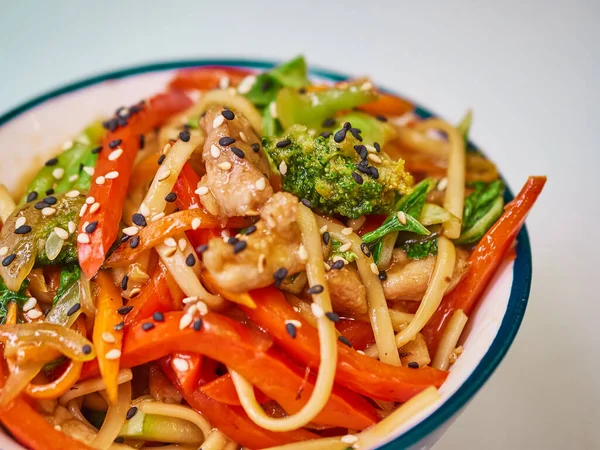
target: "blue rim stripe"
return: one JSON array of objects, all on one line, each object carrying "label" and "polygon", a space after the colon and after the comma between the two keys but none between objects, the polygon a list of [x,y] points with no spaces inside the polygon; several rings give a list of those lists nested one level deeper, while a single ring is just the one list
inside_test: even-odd
[{"label": "blue rim stripe", "polygon": [[[513,281],[507,309],[497,334],[490,347],[473,372],[461,386],[439,409],[395,440],[379,448],[388,450],[408,448],[424,439],[456,414],[477,392],[493,373],[513,342],[524,316],[530,291],[532,272],[532,258],[529,237],[525,225],[518,235],[517,256],[514,262],[513,273]],[[124,78],[145,73],[199,66],[234,66],[258,69],[267,69],[274,66],[274,62],[268,61],[237,59],[200,59],[196,60],[184,60],[141,65],[102,74],[72,83],[40,95],[8,111],[0,117],[0,126],[27,111],[51,99],[106,81]],[[311,74],[334,81],[341,81],[350,77],[339,73],[322,69],[311,69]],[[422,117],[429,117],[435,114],[417,105],[416,113]],[[508,202],[514,197],[508,186],[505,197]],[[477,148],[473,143],[469,142],[470,146]]]}]

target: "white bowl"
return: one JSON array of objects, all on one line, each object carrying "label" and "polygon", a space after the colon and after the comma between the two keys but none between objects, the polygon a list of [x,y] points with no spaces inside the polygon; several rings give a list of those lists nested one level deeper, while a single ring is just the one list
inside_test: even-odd
[{"label": "white bowl", "polygon": [[[266,69],[274,64],[266,62],[243,60],[193,60],[146,65],[104,74],[62,87],[32,100],[0,116],[0,181],[16,194],[24,174],[32,175],[53,152],[95,118],[111,114],[117,107],[134,103],[163,89],[175,70],[182,67],[213,65]],[[514,262],[505,262],[492,281],[477,309],[470,317],[463,339],[464,352],[451,369],[449,377],[440,390],[442,400],[406,423],[381,443],[381,449],[426,449],[431,447],[490,376],[506,353],[516,335],[525,311],[531,282],[531,252],[527,233],[524,228],[518,236],[517,256]],[[348,78],[344,75],[321,70],[313,70],[313,78],[338,81]],[[0,448],[7,450],[24,449],[0,429]],[[431,115],[427,110],[417,107],[417,113],[425,118]],[[513,197],[507,189],[507,200]]]}]

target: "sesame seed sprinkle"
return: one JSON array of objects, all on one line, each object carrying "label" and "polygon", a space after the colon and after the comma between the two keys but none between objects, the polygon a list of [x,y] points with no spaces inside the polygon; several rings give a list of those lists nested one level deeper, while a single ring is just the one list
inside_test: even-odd
[{"label": "sesame seed sprinkle", "polygon": [[345,265],[345,263],[343,259],[339,259],[331,264],[331,269],[338,269],[336,270],[342,269]]},{"label": "sesame seed sprinkle", "polygon": [[232,165],[230,162],[229,162],[226,161],[219,164],[218,163],[218,167],[222,170],[226,171],[231,169]]},{"label": "sesame seed sprinkle", "polygon": [[172,363],[175,369],[180,372],[185,372],[189,370],[189,366],[188,362],[184,359],[180,358],[173,358]]},{"label": "sesame seed sprinkle", "polygon": [[181,131],[179,134],[179,139],[184,142],[189,142],[190,138],[190,133],[187,131]]},{"label": "sesame seed sprinkle", "polygon": [[76,190],[72,190],[68,192],[64,195],[68,198],[75,198],[79,196],[80,195],[80,191]]},{"label": "sesame seed sprinkle", "polygon": [[351,249],[352,243],[348,242],[339,247],[338,250],[340,252],[345,252]]},{"label": "sesame seed sprinkle", "polygon": [[95,203],[95,198],[92,196],[88,197],[87,197],[85,201],[86,204],[90,205],[94,203]]},{"label": "sesame seed sprinkle", "polygon": [[132,215],[132,222],[136,225],[140,227],[145,227],[147,224],[146,219],[143,214],[139,213],[136,213]]},{"label": "sesame seed sprinkle", "polygon": [[307,291],[307,293],[311,295],[316,294],[322,293],[324,291],[324,287],[321,285],[317,284],[310,287]]},{"label": "sesame seed sprinkle", "polygon": [[159,322],[164,322],[164,315],[162,312],[158,311],[155,311],[152,316],[154,321]]},{"label": "sesame seed sprinkle", "polygon": [[95,172],[95,168],[93,167],[85,166],[84,168],[83,166],[83,171],[87,173],[89,176],[93,176]]},{"label": "sesame seed sprinkle", "polygon": [[51,207],[46,207],[42,209],[42,215],[47,217],[53,215],[56,211],[57,210]]},{"label": "sesame seed sprinkle", "polygon": [[108,145],[110,149],[113,149],[119,146],[122,142],[122,140],[121,139],[118,139],[110,141]]},{"label": "sesame seed sprinkle", "polygon": [[351,434],[347,434],[349,435],[346,435],[341,438],[341,442],[345,444],[355,444],[360,439],[356,436]]},{"label": "sesame seed sprinkle", "polygon": [[239,134],[240,139],[244,142],[246,143],[248,142],[248,138],[247,137],[243,131],[240,131]]},{"label": "sesame seed sprinkle", "polygon": [[345,139],[347,131],[345,128],[343,128],[339,130],[334,134],[334,141],[337,143],[341,143]]},{"label": "sesame seed sprinkle", "polygon": [[151,218],[151,222],[155,222],[165,217],[165,213],[163,212],[156,214]]},{"label": "sesame seed sprinkle", "polygon": [[376,264],[375,263],[371,263],[370,266],[370,268],[373,274],[378,275],[379,275],[379,270]]},{"label": "sesame seed sprinkle", "polygon": [[179,329],[182,330],[186,328],[191,324],[193,320],[193,316],[188,314],[184,314],[181,318],[179,324]]},{"label": "sesame seed sprinkle", "polygon": [[258,143],[255,143],[251,144],[251,147],[254,152],[257,153],[260,151],[260,144]]},{"label": "sesame seed sprinkle", "polygon": [[279,166],[279,170],[281,174],[281,175],[285,175],[287,172],[287,165],[285,161],[283,160],[282,160]]},{"label": "sesame seed sprinkle", "polygon": [[68,224],[67,223],[69,233],[71,234],[75,232],[77,228],[77,226],[74,221],[69,221]]},{"label": "sesame seed sprinkle", "polygon": [[312,303],[311,305],[311,309],[313,314],[316,318],[320,318],[324,316],[325,313],[320,305],[316,303]]},{"label": "sesame seed sprinkle", "polygon": [[159,167],[163,163],[166,157],[165,155],[161,155],[160,157],[159,155],[158,162],[157,160]]},{"label": "sesame seed sprinkle", "polygon": [[142,324],[142,330],[145,331],[149,331],[155,328],[155,324],[154,324],[150,322],[146,322]]},{"label": "sesame seed sprinkle", "polygon": [[27,312],[32,309],[37,305],[37,300],[35,297],[31,297],[23,304],[22,309],[25,312]]},{"label": "sesame seed sprinkle", "polygon": [[187,243],[186,239],[182,238],[181,237],[178,241],[178,246],[181,252],[185,251],[186,247],[187,247]]},{"label": "sesame seed sprinkle", "polygon": [[352,234],[353,233],[353,229],[350,227],[346,227],[341,230],[341,233],[346,236],[348,236]]},{"label": "sesame seed sprinkle", "polygon": [[326,312],[325,315],[329,320],[335,323],[339,322],[340,320],[340,318],[338,314],[332,311],[330,312]]},{"label": "sesame seed sprinkle", "polygon": [[108,157],[109,161],[115,161],[119,159],[123,153],[123,150],[120,148],[111,152]]},{"label": "sesame seed sprinkle", "polygon": [[117,349],[111,349],[113,350],[109,350],[105,355],[105,359],[110,360],[115,360],[120,358],[121,354],[121,350]]},{"label": "sesame seed sprinkle", "polygon": [[34,309],[32,309],[26,313],[28,317],[29,318],[33,320],[40,318],[43,314],[41,311]]},{"label": "sesame seed sprinkle", "polygon": [[52,158],[47,161],[46,160],[45,166],[50,167],[55,165],[58,164],[58,159],[56,158]]},{"label": "sesame seed sprinkle", "polygon": [[177,194],[173,192],[171,192],[165,196],[165,201],[169,202],[170,203],[175,202],[177,199]]},{"label": "sesame seed sprinkle", "polygon": [[378,278],[382,281],[388,280],[387,279],[387,275],[386,271],[382,270],[380,270],[378,276]]},{"label": "sesame seed sprinkle", "polygon": [[323,243],[326,245],[328,245],[330,241],[330,236],[329,232],[325,231],[322,236]]},{"label": "sesame seed sprinkle", "polygon": [[255,182],[255,186],[257,190],[261,191],[265,190],[266,186],[266,181],[265,179],[261,177]]},{"label": "sesame seed sprinkle", "polygon": [[232,120],[235,118],[235,114],[230,110],[228,109],[224,109],[222,112],[223,117],[228,120]]},{"label": "sesame seed sprinkle", "polygon": [[77,242],[83,244],[88,244],[90,243],[90,239],[88,235],[84,233],[80,233],[77,237]]},{"label": "sesame seed sprinkle", "polygon": [[93,233],[96,229],[98,225],[98,221],[93,221],[85,226],[85,232],[88,233]]},{"label": "sesame seed sprinkle", "polygon": [[93,214],[93,213],[97,212],[100,208],[100,203],[96,202],[90,206],[89,211],[89,212]]},{"label": "sesame seed sprinkle", "polygon": [[129,313],[133,308],[133,306],[129,305],[131,306],[124,306],[117,309],[118,314],[123,315],[125,315]]},{"label": "sesame seed sprinkle", "polygon": [[276,102],[271,102],[269,106],[269,112],[272,118],[274,119],[278,118],[278,113],[277,106]]},{"label": "sesame seed sprinkle", "polygon": [[[104,175],[105,179],[110,180],[115,179],[119,177],[119,172],[117,171],[110,171],[112,172],[108,172],[105,176]],[[93,175],[93,174],[94,173],[90,174]]]},{"label": "sesame seed sprinkle", "polygon": [[194,218],[192,221],[192,228],[193,230],[197,230],[200,226],[201,224],[201,220],[198,218]]},{"label": "sesame seed sprinkle", "polygon": [[375,163],[379,164],[382,163],[382,159],[378,156],[375,154],[371,153],[368,155],[368,159]]},{"label": "sesame seed sprinkle", "polygon": [[245,241],[241,241],[241,240],[237,242],[236,242],[233,247],[233,253],[236,254],[240,253],[241,252],[247,247],[247,242]]},{"label": "sesame seed sprinkle", "polygon": [[344,336],[339,336],[338,339],[339,341],[349,347],[352,347],[352,345],[350,341]]},{"label": "sesame seed sprinkle", "polygon": [[122,230],[125,235],[129,236],[133,236],[137,235],[139,231],[138,227],[134,226],[129,227],[125,228]]},{"label": "sesame seed sprinkle", "polygon": [[212,126],[215,129],[222,125],[224,123],[225,119],[226,118],[222,115],[217,115],[213,121]]},{"label": "sesame seed sprinkle", "polygon": [[4,246],[0,248],[0,256],[6,256],[8,252],[8,247]]},{"label": "sesame seed sprinkle", "polygon": [[243,150],[237,147],[233,146],[231,148],[232,153],[233,153],[238,157],[242,159],[245,158],[245,154]]},{"label": "sesame seed sprinkle", "polygon": [[419,368],[419,363],[414,361],[407,363],[408,368],[417,369]]},{"label": "sesame seed sprinkle", "polygon": [[31,191],[27,196],[27,200],[26,198],[27,203],[35,201],[38,197],[38,193],[34,191]]},{"label": "sesame seed sprinkle", "polygon": [[169,237],[164,240],[164,244],[169,247],[175,248],[177,247],[177,243],[174,238],[170,237]]},{"label": "sesame seed sprinkle", "polygon": [[144,217],[148,217],[150,214],[150,210],[146,203],[142,203],[140,206],[140,212]]},{"label": "sesame seed sprinkle", "polygon": [[277,142],[276,145],[277,148],[284,148],[292,144],[290,139],[284,139],[284,140]]},{"label": "sesame seed sprinkle", "polygon": [[369,248],[367,244],[363,242],[362,244],[361,242],[361,249],[364,255],[368,257],[372,256]]},{"label": "sesame seed sprinkle", "polygon": [[122,280],[121,283],[121,287],[122,291],[128,290],[127,289],[129,280],[129,276],[127,275],[125,275]]},{"label": "sesame seed sprinkle", "polygon": [[103,176],[98,176],[95,181],[97,185],[104,185],[105,183],[105,177]]},{"label": "sesame seed sprinkle", "polygon": [[26,218],[23,216],[22,216],[18,218],[17,219],[15,222],[15,229],[17,229],[26,224]]},{"label": "sesame seed sprinkle", "polygon": [[201,186],[196,189],[195,193],[200,196],[205,195],[209,192],[209,188],[206,186]]},{"label": "sesame seed sprinkle", "polygon": [[82,346],[82,352],[85,354],[90,354],[92,351],[92,347],[88,344],[86,344]]},{"label": "sesame seed sprinkle", "polygon": [[298,255],[301,261],[305,261],[304,262],[308,260],[308,253],[304,245],[302,244],[300,244],[298,251]]},{"label": "sesame seed sprinkle", "polygon": [[448,183],[448,179],[445,177],[438,182],[437,187],[436,187],[438,191],[444,191],[447,187]]},{"label": "sesame seed sprinkle", "polygon": [[203,320],[200,318],[199,318],[194,321],[193,327],[195,331],[200,331],[202,327],[203,323]]},{"label": "sesame seed sprinkle", "polygon": [[198,297],[196,296],[191,296],[183,299],[182,302],[184,304],[189,304],[194,303],[198,301]]},{"label": "sesame seed sprinkle", "polygon": [[52,171],[52,175],[55,179],[60,180],[64,175],[64,169],[62,168],[57,168]]},{"label": "sesame seed sprinkle", "polygon": [[116,341],[115,337],[109,332],[106,331],[101,334],[101,336],[102,340],[107,343],[115,343]]},{"label": "sesame seed sprinkle", "polygon": [[266,266],[266,255],[261,253],[259,256],[257,264],[257,268],[259,273],[264,273]]},{"label": "sesame seed sprinkle", "polygon": [[226,136],[221,138],[220,138],[218,142],[220,146],[229,146],[236,142],[236,140],[235,139],[231,137]]},{"label": "sesame seed sprinkle", "polygon": [[139,236],[134,236],[129,242],[129,244],[130,248],[135,249],[139,244],[140,240],[140,236],[138,235]]},{"label": "sesame seed sprinkle", "polygon": [[291,338],[294,339],[296,338],[297,334],[296,326],[292,323],[288,322],[284,325],[286,326],[286,331]]},{"label": "sesame seed sprinkle", "polygon": [[407,219],[406,215],[403,211],[399,211],[397,214],[398,221],[403,225],[406,225],[407,221]]},{"label": "sesame seed sprinkle", "polygon": [[216,159],[217,158],[220,156],[221,150],[214,144],[212,144],[210,150],[211,156]]}]

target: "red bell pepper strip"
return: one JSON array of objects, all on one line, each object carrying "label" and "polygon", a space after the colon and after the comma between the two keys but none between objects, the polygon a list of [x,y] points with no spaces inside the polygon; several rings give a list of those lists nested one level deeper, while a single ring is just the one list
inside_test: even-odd
[{"label": "red bell pepper strip", "polygon": [[366,220],[362,227],[358,230],[357,235],[361,236],[378,228],[381,226],[388,216],[382,215],[372,214],[367,216],[366,215]]},{"label": "red bell pepper strip", "polygon": [[[200,379],[203,362],[203,356],[196,353],[189,353],[177,352],[172,355],[171,362],[171,367],[178,381],[177,384],[181,386],[184,392],[190,392],[197,388]],[[187,368],[183,369],[178,364],[172,363],[176,359],[184,360],[187,364]]]},{"label": "red bell pepper strip", "polygon": [[206,66],[202,67],[187,68],[177,71],[175,78],[168,84],[171,88],[187,90],[208,90],[220,88],[222,78],[228,78],[229,82],[229,86],[235,87],[247,76],[253,73],[249,69],[221,66]]},{"label": "red bell pepper strip", "polygon": [[156,312],[170,312],[179,308],[176,308],[167,283],[167,269],[159,262],[156,266],[147,284],[142,288],[142,292],[127,303],[134,308],[125,316],[125,324],[128,326],[134,323],[138,323],[145,319],[149,318]]},{"label": "red bell pepper strip", "polygon": [[392,94],[381,94],[378,100],[372,103],[361,105],[359,109],[373,115],[377,115],[393,117],[401,116],[413,110],[414,110],[414,105],[408,101]]},{"label": "red bell pepper strip", "polygon": [[546,176],[531,176],[527,181],[515,199],[507,205],[502,215],[483,237],[469,258],[469,271],[454,290],[444,297],[436,312],[422,331],[430,352],[434,354],[447,322],[457,309],[462,309],[465,314],[469,315],[487,287],[489,283],[511,248],[514,240],[524,224],[526,218],[546,183]]},{"label": "red bell pepper strip", "polygon": [[[314,387],[314,380],[304,380],[304,371],[296,367],[280,353],[269,350],[271,342],[267,337],[233,320],[215,313],[209,313],[203,316],[203,326],[198,332],[191,326],[180,330],[179,325],[183,312],[171,312],[164,315],[164,322],[153,322],[156,327],[146,332],[139,323],[125,330],[121,360],[121,367],[132,367],[159,359],[174,352],[187,352],[198,353],[219,361],[237,371],[252,384],[283,406],[290,414],[298,411],[307,401]],[[375,423],[378,419],[376,412],[366,400],[348,390],[334,386],[330,399],[314,422],[334,426],[347,426],[358,429],[363,429]],[[95,363],[84,368],[84,377],[92,374]],[[298,397],[297,393],[304,386],[304,393]]]},{"label": "red bell pepper strip", "polygon": [[[140,111],[131,115],[127,120],[127,125],[118,128],[107,134],[103,142],[103,149],[99,156],[89,194],[100,206],[98,210],[89,206],[80,221],[80,233],[84,233],[88,242],[78,242],[78,252],[79,264],[86,275],[91,278],[95,275],[102,264],[108,251],[117,237],[129,181],[136,155],[140,147],[139,137],[165,122],[168,118],[192,105],[191,100],[182,91],[169,91],[155,96],[142,106]],[[118,142],[122,141],[117,145],[124,151],[118,159],[111,161],[109,157],[113,150],[109,147],[110,143]],[[96,230],[92,233],[85,233],[83,224],[97,222]],[[99,176],[105,177],[110,174],[101,185],[96,182]]]},{"label": "red bell pepper strip", "polygon": [[[336,373],[336,383],[362,395],[381,400],[404,402],[429,386],[440,387],[447,377],[447,372],[425,367],[418,369],[392,366],[358,353],[342,343],[338,343],[338,361]],[[318,331],[304,320],[286,301],[282,293],[273,287],[269,287],[249,292],[257,305],[256,309],[241,307],[250,319],[271,334],[279,345],[295,359],[314,369],[318,368],[320,360]],[[286,320],[299,320],[303,326],[297,328],[295,340],[287,333],[285,325]]]},{"label": "red bell pepper strip", "polygon": [[[224,404],[236,406],[241,406],[241,404],[230,374],[226,374],[210,382],[199,387],[202,392],[212,399]],[[263,393],[255,388],[255,396],[260,404],[264,403],[270,399]]]},{"label": "red bell pepper strip", "polygon": [[355,349],[360,350],[364,350],[369,345],[375,342],[375,338],[373,332],[371,324],[369,323],[356,320],[341,319],[336,325],[336,329],[340,332],[340,334],[347,338]]},{"label": "red bell pepper strip", "polygon": [[256,449],[269,447],[318,438],[319,436],[303,429],[286,432],[271,432],[260,427],[250,420],[241,407],[229,406],[218,402],[205,395],[201,390],[185,391],[178,382],[171,367],[169,359],[165,358],[158,363],[183,396],[185,400],[191,407],[204,415],[214,427],[220,430],[237,443],[245,447]]}]

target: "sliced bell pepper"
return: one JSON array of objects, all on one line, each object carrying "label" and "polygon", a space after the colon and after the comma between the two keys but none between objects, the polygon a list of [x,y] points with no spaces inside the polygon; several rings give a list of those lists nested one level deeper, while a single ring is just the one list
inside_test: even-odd
[{"label": "sliced bell pepper", "polygon": [[[440,387],[449,373],[428,367],[417,369],[392,366],[358,353],[346,345],[338,343],[338,361],[335,382],[358,393],[372,398],[389,401],[406,401],[429,386]],[[241,307],[250,319],[271,334],[279,346],[285,350],[296,360],[314,369],[318,368],[320,360],[318,331],[307,322],[286,301],[282,293],[273,287],[268,287],[249,292],[257,305],[256,309]],[[285,324],[287,320],[298,320],[303,325],[297,328],[296,338],[292,338],[287,332]]]},{"label": "sliced bell pepper", "polygon": [[365,222],[361,228],[357,231],[358,236],[362,236],[380,227],[387,218],[389,216],[375,214],[371,214],[366,216]]},{"label": "sliced bell pepper", "polygon": [[[230,374],[226,374],[199,387],[202,392],[212,399],[221,403],[234,406],[241,406],[241,404]],[[263,393],[255,388],[255,396],[260,404],[264,403],[270,399]]]},{"label": "sliced bell pepper", "polygon": [[303,429],[286,432],[272,432],[260,427],[250,420],[241,407],[229,406],[218,402],[205,395],[201,390],[185,391],[176,378],[172,369],[169,358],[164,358],[158,363],[177,388],[191,407],[204,415],[214,427],[220,430],[237,443],[243,446],[254,449],[263,448],[318,438],[319,436]]},{"label": "sliced bell pepper", "polygon": [[366,104],[360,106],[359,109],[375,116],[394,117],[401,116],[409,112],[414,110],[414,105],[410,102],[397,96],[390,94],[381,94],[378,100],[374,102]]},{"label": "sliced bell pepper", "polygon": [[134,308],[125,316],[125,324],[130,325],[133,323],[138,323],[145,319],[149,318],[156,312],[160,312],[165,313],[176,309],[173,300],[167,281],[167,269],[159,262],[155,268],[147,284],[142,288],[142,292],[127,303]]},{"label": "sliced bell pepper", "polygon": [[355,349],[360,350],[364,350],[369,345],[375,342],[375,338],[373,332],[372,327],[370,323],[356,320],[341,319],[336,325],[336,329],[340,332],[340,334],[347,338]]},{"label": "sliced bell pepper", "polygon": [[203,67],[195,67],[182,69],[176,72],[174,79],[170,82],[169,87],[171,88],[187,90],[209,90],[216,89],[221,87],[221,80],[227,77],[229,81],[228,85],[234,87],[238,85],[245,77],[254,73],[248,69],[223,66],[205,66]]},{"label": "sliced bell pepper", "polygon": [[[165,122],[171,116],[191,106],[191,100],[182,91],[172,91],[154,96],[142,106],[138,106],[139,112],[131,113],[124,125],[115,129],[114,124],[110,125],[115,131],[107,133],[103,143],[103,149],[99,155],[88,197],[95,199],[98,209],[93,205],[87,208],[81,219],[79,232],[87,237],[78,243],[78,252],[79,264],[88,278],[92,278],[98,271],[118,234],[123,207],[134,162],[140,146],[139,137]],[[91,233],[84,233],[83,224],[97,222],[96,230]],[[108,158],[117,146],[124,151],[118,158]],[[97,178],[103,176],[105,180],[99,184]],[[122,116],[119,120],[123,123]]]},{"label": "sliced bell pepper", "polygon": [[503,214],[481,239],[469,259],[469,271],[453,291],[444,297],[436,312],[422,331],[430,352],[434,355],[447,322],[457,309],[462,309],[465,314],[469,315],[507,254],[524,223],[527,216],[542,190],[546,182],[546,176],[531,176],[527,181],[515,199],[507,205]]},{"label": "sliced bell pepper", "polygon": [[[154,322],[155,328],[145,332],[141,324],[135,324],[127,329],[123,343],[122,367],[131,367],[155,360],[176,352],[189,352],[198,353],[223,363],[235,370],[269,397],[281,404],[288,412],[293,413],[297,411],[307,402],[314,387],[314,378],[305,381],[304,371],[296,366],[281,353],[268,350],[272,342],[266,336],[226,317],[215,313],[208,313],[202,317],[203,323],[199,332],[190,326],[180,330],[179,326],[183,313],[174,312],[165,314],[165,322]],[[313,420],[317,423],[334,426],[349,426],[353,428],[362,429],[374,424],[378,419],[375,411],[365,399],[345,389],[335,386],[330,398],[323,411]],[[94,365],[92,364],[84,369],[86,375],[92,375]],[[303,386],[302,396],[297,395]]]},{"label": "sliced bell pepper", "polygon": [[[203,362],[203,356],[197,353],[177,352],[172,355],[171,362],[171,367],[178,381],[177,384],[181,386],[184,392],[189,392],[197,388],[200,378]],[[177,359],[185,361],[188,364],[184,367],[180,364],[173,363],[173,361]]]}]

